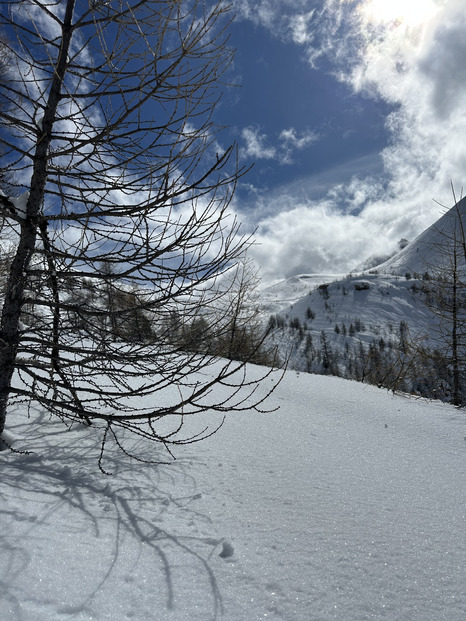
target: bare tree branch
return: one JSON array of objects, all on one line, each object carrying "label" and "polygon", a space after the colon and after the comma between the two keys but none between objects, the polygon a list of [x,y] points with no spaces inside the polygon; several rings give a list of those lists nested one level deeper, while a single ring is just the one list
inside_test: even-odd
[{"label": "bare tree branch", "polygon": [[[256,361],[264,339],[251,337],[255,309],[247,306],[249,281],[225,285],[225,276],[241,264],[252,237],[242,235],[230,204],[239,178],[245,171],[239,167],[235,144],[223,150],[217,144],[219,129],[214,122],[214,112],[221,95],[222,78],[234,57],[228,46],[229,9],[223,1],[177,0],[168,2],[123,0],[90,2],[21,0],[0,3],[9,71],[1,86],[0,141],[4,148],[3,167],[15,171],[16,195],[0,196],[0,210],[14,250],[6,278],[0,330],[0,434],[4,427],[8,407],[18,399],[33,399],[66,422],[86,421],[102,433],[102,452],[110,440],[127,454],[123,439],[130,433],[168,445],[197,441],[213,432],[207,429],[182,435],[185,423],[193,415],[210,410],[224,413],[247,408],[261,409],[270,389],[260,389],[260,380],[268,371],[249,377],[247,362]],[[174,315],[184,328],[200,317],[209,322],[210,347],[193,349],[173,334]],[[225,335],[229,335],[228,360],[222,359]]]}]

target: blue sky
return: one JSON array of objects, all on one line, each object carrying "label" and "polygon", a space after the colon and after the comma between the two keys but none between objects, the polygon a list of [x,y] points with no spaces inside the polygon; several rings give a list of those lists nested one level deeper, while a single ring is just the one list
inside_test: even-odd
[{"label": "blue sky", "polygon": [[229,128],[218,137],[217,152],[236,141],[242,165],[255,167],[241,179],[232,209],[244,224],[244,232],[255,230],[256,243],[249,255],[259,264],[265,283],[301,273],[349,273],[369,257],[394,252],[401,237],[412,240],[443,213],[438,201],[447,208],[453,205],[450,183],[454,184],[459,198],[466,180],[466,0],[230,0],[236,19],[230,28],[230,46],[238,51],[225,79],[240,86],[226,88],[214,120]]},{"label": "blue sky", "polygon": [[[245,160],[256,160],[256,164],[246,181],[255,187],[269,189],[346,164],[365,156],[372,156],[371,169],[381,171],[379,152],[387,142],[387,133],[384,127],[385,118],[390,109],[386,103],[354,94],[348,86],[338,81],[331,73],[331,67],[327,62],[321,70],[314,69],[305,59],[300,47],[290,42],[279,41],[264,28],[245,20],[237,20],[231,30],[231,44],[237,49],[235,67],[240,74],[241,88],[226,94],[221,116],[234,119],[234,131],[242,146],[242,154]],[[241,200],[248,200],[244,193],[247,188],[243,186],[240,190]]]},{"label": "blue sky", "polygon": [[301,272],[348,272],[370,255],[392,251],[401,237],[412,239],[442,213],[437,201],[451,207],[450,180],[459,193],[466,178],[466,13],[465,0],[234,0],[236,19],[231,28],[231,45],[238,50],[229,77],[242,87],[226,90],[217,120],[231,126],[219,141],[237,140],[244,164],[255,163],[253,170],[241,181],[234,206],[247,227],[257,226],[258,245],[252,252],[267,282]]}]

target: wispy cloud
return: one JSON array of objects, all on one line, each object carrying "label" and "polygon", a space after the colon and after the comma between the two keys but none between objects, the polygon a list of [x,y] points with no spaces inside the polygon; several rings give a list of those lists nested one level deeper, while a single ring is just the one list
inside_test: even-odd
[{"label": "wispy cloud", "polygon": [[291,127],[292,128],[285,129],[280,133],[279,138],[281,144],[282,160],[285,163],[293,163],[293,152],[296,150],[301,150],[309,146],[318,141],[319,137],[317,133],[311,130],[307,130],[303,132],[299,133],[295,128]]},{"label": "wispy cloud", "polygon": [[241,152],[242,158],[267,159],[275,159],[276,155],[276,148],[270,145],[267,145],[268,139],[267,135],[264,133],[257,127],[247,127],[242,130],[241,134],[243,141]]},{"label": "wispy cloud", "polygon": [[305,13],[299,13],[290,17],[288,21],[289,32],[290,32],[293,42],[302,45],[310,43],[314,38],[314,36],[310,25],[316,9],[314,9]]},{"label": "wispy cloud", "polygon": [[275,160],[284,165],[293,163],[293,153],[298,150],[301,150],[313,144],[319,139],[317,133],[311,130],[306,130],[300,133],[293,127],[282,130],[275,139],[275,144],[271,144],[274,138],[269,136],[259,128],[255,127],[247,127],[242,130],[241,135],[243,142],[241,150],[241,154],[242,158],[251,158],[257,160]]}]

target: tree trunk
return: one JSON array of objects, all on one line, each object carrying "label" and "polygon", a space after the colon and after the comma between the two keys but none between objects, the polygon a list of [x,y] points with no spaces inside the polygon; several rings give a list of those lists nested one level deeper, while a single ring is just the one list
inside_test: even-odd
[{"label": "tree trunk", "polygon": [[452,351],[453,373],[453,404],[457,406],[461,404],[460,389],[460,366],[459,357],[458,332],[458,267],[457,260],[456,237],[455,235],[455,245],[453,255],[453,266],[452,317]]},{"label": "tree trunk", "polygon": [[66,69],[69,49],[73,32],[72,22],[75,0],[68,0],[62,30],[62,38],[55,71],[51,83],[47,104],[44,111],[42,126],[42,133],[38,135],[33,160],[33,170],[29,196],[27,201],[25,218],[21,225],[19,242],[11,267],[7,283],[0,327],[0,435],[4,429],[11,382],[14,370],[19,340],[19,325],[25,288],[27,280],[26,272],[35,248],[38,226],[41,216],[47,178],[48,156],[49,147],[52,139],[52,130],[55,119]]}]

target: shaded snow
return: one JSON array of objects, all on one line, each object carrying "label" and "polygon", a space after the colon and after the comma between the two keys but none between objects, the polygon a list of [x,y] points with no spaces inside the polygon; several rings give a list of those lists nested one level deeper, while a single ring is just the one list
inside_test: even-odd
[{"label": "shaded snow", "polygon": [[115,476],[107,478],[96,470],[97,446],[91,431],[84,428],[67,431],[37,410],[29,424],[20,411],[10,417],[9,430],[32,455],[0,453],[2,465],[1,503],[0,607],[4,621],[110,620],[183,621],[282,619],[288,621],[382,619],[420,621],[459,621],[466,618],[466,414],[446,405],[394,396],[378,389],[339,379],[288,372],[269,403],[281,409],[269,414],[243,413],[230,415],[221,431],[203,443],[177,448],[178,460],[170,466],[146,466],[115,456],[108,459]]}]

